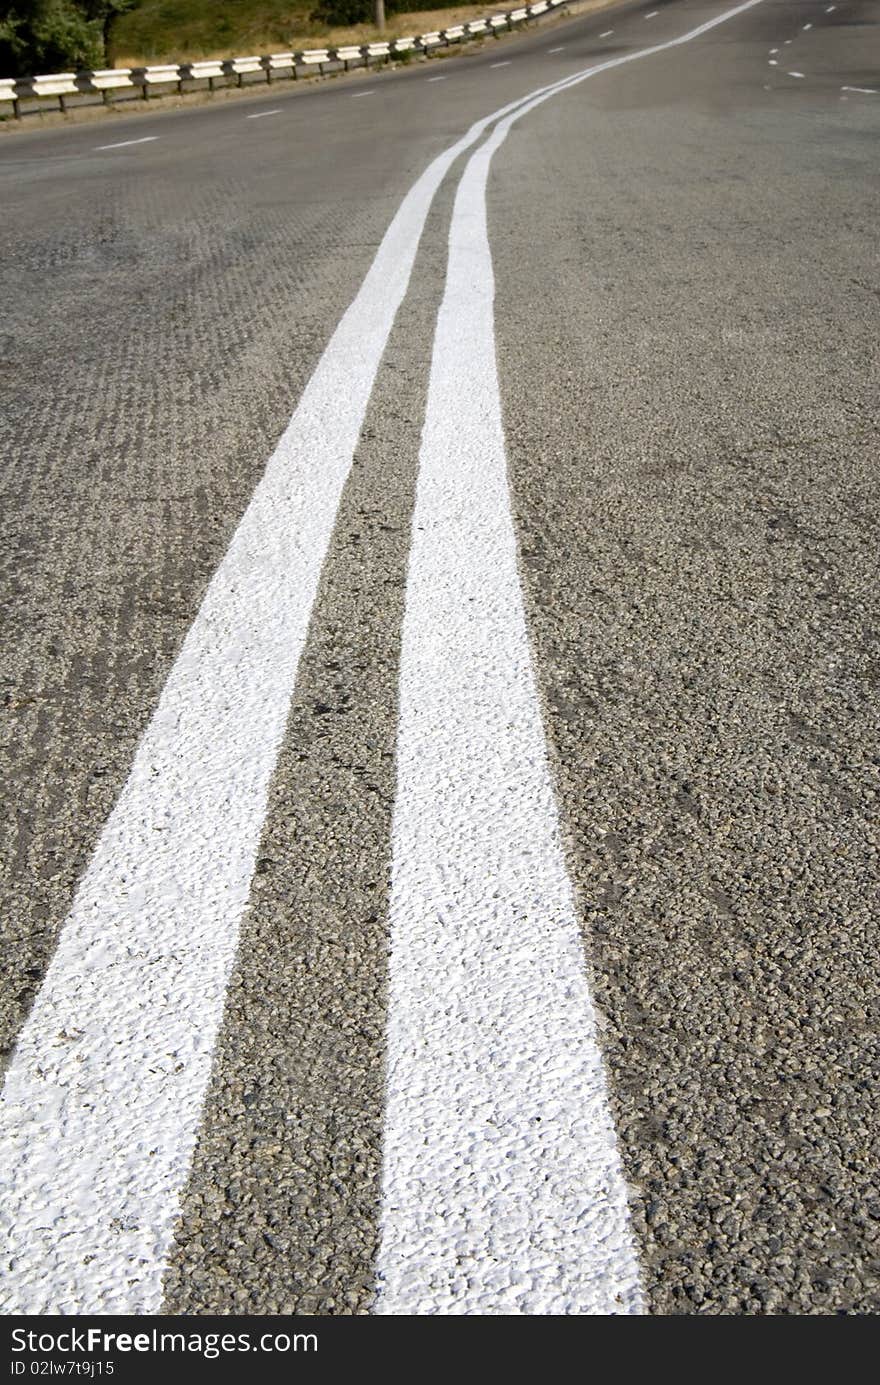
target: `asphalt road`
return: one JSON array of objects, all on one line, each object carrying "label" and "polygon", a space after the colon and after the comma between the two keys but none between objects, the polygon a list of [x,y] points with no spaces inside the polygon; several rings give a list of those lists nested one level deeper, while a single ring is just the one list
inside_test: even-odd
[{"label": "asphalt road", "polygon": [[[880,1310],[878,880],[878,135],[880,131],[880,21],[870,0],[764,0],[689,42],[602,70],[521,115],[492,158],[487,195],[498,382],[523,605],[569,880],[572,884],[645,1310],[658,1314],[874,1313]],[[0,142],[3,753],[3,1046],[12,1054],[93,853],[184,641],[272,453],[405,195],[425,168],[477,121],[551,83],[683,35],[725,12],[723,0],[660,0],[611,7],[440,63],[207,107],[18,134]],[[401,688],[409,685],[404,618],[420,447],[456,189],[470,150],[441,181],[377,375],[334,525],[286,716],[195,1145],[162,1281],[165,1312],[362,1314],[375,1306],[383,1201],[392,890]],[[539,1271],[528,1230],[513,1257],[513,1298],[469,1309],[467,1284],[418,1311],[550,1312],[515,1286]],[[15,1262],[4,1275],[13,1307],[74,1311],[49,1272],[37,1289]],[[466,447],[470,402],[448,409],[448,438]]]}]

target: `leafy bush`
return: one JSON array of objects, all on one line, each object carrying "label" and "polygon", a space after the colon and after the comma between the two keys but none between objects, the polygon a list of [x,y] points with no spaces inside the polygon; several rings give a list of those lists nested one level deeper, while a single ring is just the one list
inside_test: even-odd
[{"label": "leafy bush", "polygon": [[0,75],[17,77],[52,71],[101,67],[107,62],[106,48],[111,26],[117,14],[134,6],[138,0],[0,0]]}]

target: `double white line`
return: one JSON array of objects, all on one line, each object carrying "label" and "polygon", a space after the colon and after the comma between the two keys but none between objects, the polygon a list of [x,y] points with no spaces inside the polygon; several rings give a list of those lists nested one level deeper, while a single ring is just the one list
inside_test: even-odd
[{"label": "double white line", "polygon": [[570,890],[561,853],[518,582],[495,368],[485,182],[492,155],[514,121],[555,94],[610,68],[686,43],[762,1],[749,0],[678,38],[599,64],[481,119],[427,168],[399,207],[359,292],[327,346],[203,600],[78,892],[7,1076],[0,1118],[0,1163],[6,1183],[1,1214],[9,1267],[0,1302],[8,1313],[146,1313],[161,1309],[163,1275],[190,1163],[275,765],[322,566],[376,373],[409,277],[432,198],[454,161],[496,125],[461,177],[452,223],[447,287],[438,322],[421,459],[402,655],[398,801],[395,811],[386,1155],[379,1312],[638,1312],[640,1299],[626,1205]]}]

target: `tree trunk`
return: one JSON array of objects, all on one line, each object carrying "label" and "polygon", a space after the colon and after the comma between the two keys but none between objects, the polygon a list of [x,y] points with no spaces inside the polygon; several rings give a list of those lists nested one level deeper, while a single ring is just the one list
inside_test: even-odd
[{"label": "tree trunk", "polygon": [[112,66],[110,55],[110,39],[111,31],[116,15],[114,11],[108,9],[103,19],[102,26],[103,58],[104,68],[108,68]]}]

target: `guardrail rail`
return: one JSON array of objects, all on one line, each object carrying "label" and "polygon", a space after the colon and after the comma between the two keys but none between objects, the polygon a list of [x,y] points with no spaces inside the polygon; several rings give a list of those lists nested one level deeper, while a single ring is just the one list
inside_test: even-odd
[{"label": "guardrail rail", "polygon": [[417,56],[428,57],[441,48],[447,48],[514,28],[551,11],[565,7],[569,0],[537,0],[537,3],[429,33],[368,44],[293,51],[257,56],[190,62],[138,68],[120,68],[42,75],[19,79],[0,79],[0,116],[10,107],[17,120],[27,113],[42,113],[44,98],[56,99],[62,113],[79,105],[98,104],[82,98],[97,96],[104,105],[114,105],[117,98],[149,100],[153,95],[178,94],[199,90],[215,91],[217,84],[242,86],[337,72]]}]

